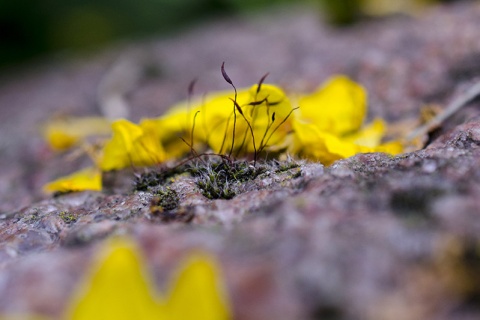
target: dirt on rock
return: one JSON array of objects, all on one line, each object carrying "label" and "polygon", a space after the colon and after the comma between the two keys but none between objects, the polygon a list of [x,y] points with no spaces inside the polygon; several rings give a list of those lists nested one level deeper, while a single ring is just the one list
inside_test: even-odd
[{"label": "dirt on rock", "polygon": [[337,30],[323,24],[316,10],[296,7],[216,22],[178,36],[114,48],[96,56],[80,59],[66,58],[2,77],[0,90],[0,314],[22,312],[60,317],[75,287],[85,273],[96,249],[111,235],[128,234],[137,241],[160,288],[164,286],[177,262],[191,250],[200,248],[216,254],[224,272],[235,319],[477,319],[480,315],[480,108],[478,98],[441,125],[425,149],[393,157],[383,154],[360,154],[325,167],[320,164],[297,160],[269,163],[259,173],[217,193],[202,188],[194,174],[177,174],[166,182],[139,184],[131,172],[119,173],[121,179],[104,192],[80,192],[51,197],[41,194],[41,186],[47,181],[82,167],[87,160],[58,155],[49,150],[37,132],[41,123],[56,113],[100,114],[99,86],[111,69],[127,60],[144,74],[122,94],[130,106],[131,119],[161,114],[166,108],[186,96],[188,82],[198,77],[198,93],[228,88],[220,74],[221,61],[227,61],[230,76],[239,88],[256,82],[266,72],[270,72],[269,80],[293,90],[311,91],[331,74],[344,73],[365,85],[369,93],[370,118],[379,116],[391,121],[416,118],[422,105],[433,102],[443,107],[480,78],[480,44],[479,37],[480,7],[477,2],[463,2],[433,7],[421,17],[398,16],[360,22],[353,27]]}]

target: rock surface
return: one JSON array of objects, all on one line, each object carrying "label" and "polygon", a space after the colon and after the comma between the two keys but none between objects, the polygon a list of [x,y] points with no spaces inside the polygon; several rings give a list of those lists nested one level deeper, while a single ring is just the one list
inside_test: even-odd
[{"label": "rock surface", "polygon": [[231,200],[208,200],[190,177],[181,175],[169,184],[180,200],[169,216],[151,209],[157,189],[133,192],[128,187],[117,193],[85,192],[50,198],[40,194],[42,183],[81,167],[87,160],[56,155],[49,151],[36,132],[39,124],[54,113],[68,110],[77,114],[99,113],[97,98],[99,84],[117,59],[127,59],[142,68],[160,71],[155,77],[144,77],[126,92],[133,119],[159,114],[171,104],[183,98],[190,80],[199,76],[198,92],[228,88],[218,71],[222,61],[226,60],[230,76],[239,87],[254,83],[269,70],[270,80],[293,89],[311,90],[332,73],[346,73],[365,85],[369,91],[371,115],[394,120],[416,117],[422,104],[430,101],[444,106],[480,76],[479,4],[469,2],[433,8],[420,19],[396,17],[364,22],[352,29],[332,30],[322,24],[315,11],[296,8],[247,18],[219,21],[180,36],[118,48],[85,60],[54,61],[36,69],[1,78],[0,93],[0,312],[32,312],[59,317],[102,239],[114,234],[128,234],[138,241],[161,288],[179,259],[193,249],[201,248],[216,253],[223,268],[236,319],[478,319],[480,309],[480,103],[474,101],[441,126],[426,149],[393,157],[382,154],[363,154],[339,161],[326,169],[319,164],[302,162],[285,170],[267,169]]}]

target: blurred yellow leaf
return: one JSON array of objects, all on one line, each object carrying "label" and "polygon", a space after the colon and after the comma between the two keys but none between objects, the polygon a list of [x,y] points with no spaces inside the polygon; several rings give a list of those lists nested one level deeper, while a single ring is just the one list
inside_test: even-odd
[{"label": "blurred yellow leaf", "polygon": [[377,118],[371,123],[366,126],[360,130],[349,135],[345,136],[345,140],[362,146],[369,147],[373,148],[381,144],[383,138],[386,133],[386,123],[381,119]]},{"label": "blurred yellow leaf", "polygon": [[221,273],[212,259],[212,258],[204,254],[197,254],[191,256],[184,264],[176,280],[172,282],[169,295],[164,305],[165,309],[171,320],[197,319],[198,320],[224,320],[231,319],[230,311],[222,283],[220,283]]},{"label": "blurred yellow leaf", "polygon": [[330,80],[315,93],[300,99],[300,116],[293,123],[293,144],[289,147],[289,152],[314,160],[318,160],[327,165],[337,160],[349,157],[358,153],[381,152],[397,154],[404,150],[399,142],[381,143],[386,131],[386,125],[383,120],[377,119],[362,129],[362,125],[367,111],[366,93],[363,87],[344,76],[336,76]]},{"label": "blurred yellow leaf", "polygon": [[131,319],[182,320],[186,319],[207,320],[226,320],[232,318],[220,280],[220,272],[213,260],[207,254],[196,254],[191,256],[179,270],[178,277],[171,282],[170,293],[164,298],[159,297],[154,289],[153,282],[145,268],[145,263],[138,253],[138,249],[129,241],[122,239],[116,239],[108,244],[103,250],[98,261],[93,267],[85,282],[78,289],[66,313],[66,318],[77,320],[114,320]]},{"label": "blurred yellow leaf", "polygon": [[[208,149],[219,155],[236,156],[249,156],[263,152],[281,152],[285,150],[292,154],[320,161],[325,164],[361,153],[372,152],[401,153],[404,149],[399,141],[383,143],[388,129],[386,123],[380,119],[375,119],[371,124],[364,126],[367,110],[367,92],[361,85],[342,75],[336,75],[329,79],[313,93],[298,97],[299,110],[295,112],[290,99],[280,87],[269,84],[256,85],[236,91],[214,93],[193,101],[183,102],[175,106],[166,114],[158,118],[147,118],[136,124],[124,119],[117,120],[111,124],[112,138],[105,143],[98,165],[102,171],[118,170],[131,166],[150,166],[170,160],[177,160],[190,152],[200,155]],[[50,144],[58,149],[65,148],[77,142],[84,135],[105,130],[105,120],[86,120],[75,123],[71,129],[57,125],[50,128],[48,137]],[[47,185],[46,189],[72,191],[90,189],[98,190],[99,178],[87,185],[85,175],[75,176]],[[90,123],[94,123],[92,130],[85,128]],[[98,155],[92,152],[92,158],[97,159]]]},{"label": "blurred yellow leaf", "polygon": [[87,190],[100,191],[102,188],[102,176],[100,170],[92,167],[89,167],[64,177],[62,177],[45,185],[43,188],[44,192],[50,193],[57,192],[61,192],[82,191]]},{"label": "blurred yellow leaf", "polygon": [[42,133],[45,139],[51,148],[55,150],[62,151],[67,149],[73,146],[82,140],[89,136],[100,136],[109,135],[111,132],[110,123],[105,118],[99,117],[64,117],[51,120],[45,124],[42,130]]},{"label": "blurred yellow leaf", "polygon": [[331,78],[315,92],[309,95],[305,96],[299,100],[300,110],[300,118],[304,121],[314,124],[319,130],[326,131],[336,135],[343,135],[354,132],[360,129],[366,116],[367,108],[367,95],[366,91],[362,86],[351,80],[348,77],[339,75]]},{"label": "blurred yellow leaf", "polygon": [[125,168],[131,165],[140,166],[147,166],[160,163],[166,159],[165,152],[161,144],[157,129],[149,123],[144,124],[143,126],[135,124],[124,119],[120,119],[112,123],[113,136],[105,145],[103,151],[103,157],[100,162],[100,166],[103,171],[107,171]]},{"label": "blurred yellow leaf", "polygon": [[[235,96],[233,92],[221,92],[212,94],[190,104],[184,103],[180,104],[173,108],[171,112],[156,120],[158,127],[162,128],[161,134],[165,146],[168,150],[173,145],[175,150],[189,151],[189,147],[177,137],[182,136],[189,144],[192,139],[195,146],[200,147],[206,145],[215,152],[221,154],[228,154],[231,150],[236,154],[252,153],[256,149],[264,149],[281,144],[291,128],[291,120],[288,116],[292,109],[289,99],[279,87],[267,84],[263,84],[259,90],[257,84],[248,89],[238,89],[236,100],[237,106],[234,105]],[[195,127],[193,139],[190,135],[195,122]],[[252,141],[255,140],[255,147]]]},{"label": "blurred yellow leaf", "polygon": [[84,283],[77,289],[77,296],[72,302],[66,318],[76,320],[104,320],[113,319],[117,320],[144,319],[168,319],[161,313],[161,309],[152,287],[152,282],[144,268],[143,262],[137,253],[137,249],[133,247],[131,243],[117,239],[104,248],[100,255],[100,259],[92,266],[91,273]]}]

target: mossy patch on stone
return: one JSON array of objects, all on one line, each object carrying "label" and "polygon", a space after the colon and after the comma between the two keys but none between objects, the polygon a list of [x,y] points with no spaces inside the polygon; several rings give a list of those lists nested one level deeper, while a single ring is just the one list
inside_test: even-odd
[{"label": "mossy patch on stone", "polygon": [[40,220],[40,215],[37,209],[35,209],[34,212],[29,215],[25,216],[23,220],[24,220],[25,223],[34,223]]},{"label": "mossy patch on stone", "polygon": [[189,172],[195,177],[197,186],[199,187],[203,195],[209,199],[231,199],[241,192],[241,187],[244,182],[255,179],[255,178],[266,170],[266,166],[260,165],[254,166],[245,161],[237,161],[233,162],[225,161],[214,162],[210,161],[205,163],[199,161],[196,165],[189,167]]},{"label": "mossy patch on stone", "polygon": [[173,189],[169,187],[162,187],[155,192],[150,205],[150,212],[153,217],[158,218],[163,222],[183,222],[188,223],[193,219],[194,215],[194,211],[191,207],[187,206],[180,207],[180,199],[177,192]]},{"label": "mossy patch on stone", "polygon": [[151,211],[162,212],[175,210],[179,205],[180,200],[178,196],[177,192],[169,187],[165,187],[159,189],[155,194],[151,202]]},{"label": "mossy patch on stone", "polygon": [[76,222],[78,218],[77,215],[70,213],[66,211],[61,211],[58,215],[66,224],[70,224]]},{"label": "mossy patch on stone", "polygon": [[167,184],[173,181],[176,176],[182,174],[186,172],[186,168],[184,166],[180,166],[172,169],[165,169],[161,170],[155,169],[150,169],[140,175],[136,176],[134,183],[134,191],[147,191],[159,186]]},{"label": "mossy patch on stone", "polygon": [[[235,161],[199,162],[189,168],[189,171],[196,180],[196,183],[205,197],[209,199],[231,199],[237,195],[245,191],[245,184],[249,181],[254,180],[263,174],[276,173],[282,173],[300,166],[293,160],[285,161],[272,160],[260,163],[258,161],[255,166],[246,161]],[[297,177],[299,172],[292,174],[292,178]]]}]

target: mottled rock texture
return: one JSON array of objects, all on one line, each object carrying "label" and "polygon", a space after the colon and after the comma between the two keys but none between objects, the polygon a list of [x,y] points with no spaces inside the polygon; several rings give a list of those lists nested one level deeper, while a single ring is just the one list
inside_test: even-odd
[{"label": "mottled rock texture", "polygon": [[361,154],[326,168],[319,164],[303,162],[281,169],[276,163],[250,181],[241,182],[232,200],[208,199],[189,174],[177,175],[165,183],[134,192],[131,173],[121,173],[124,183],[105,192],[84,192],[51,198],[41,194],[42,183],[83,166],[88,160],[56,155],[47,149],[37,132],[39,124],[55,113],[98,114],[97,91],[102,78],[119,56],[133,61],[139,68],[158,71],[142,78],[126,93],[133,119],[160,114],[166,107],[185,97],[189,80],[199,77],[197,91],[228,89],[219,72],[221,61],[227,61],[229,75],[239,87],[254,83],[269,70],[270,80],[296,90],[311,90],[332,73],[346,73],[367,86],[370,98],[370,117],[379,116],[391,121],[415,118],[425,102],[445,105],[480,77],[480,7],[476,1],[434,8],[417,18],[399,16],[364,22],[351,28],[334,30],[322,24],[318,11],[299,8],[263,13],[255,17],[225,19],[172,38],[119,47],[87,59],[54,61],[14,74],[2,76],[0,89],[0,312],[32,312],[59,317],[102,240],[114,234],[129,234],[139,242],[159,287],[163,287],[180,258],[195,248],[215,252],[223,268],[236,319],[479,319],[480,313],[480,104],[476,100],[449,119],[438,129],[425,149],[393,157],[382,154]]}]

